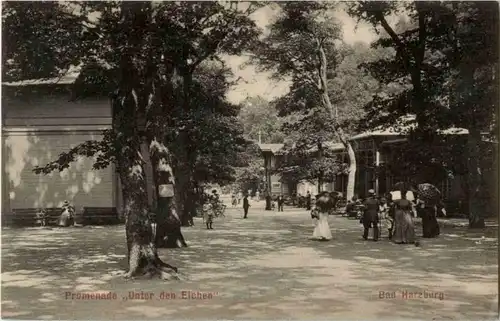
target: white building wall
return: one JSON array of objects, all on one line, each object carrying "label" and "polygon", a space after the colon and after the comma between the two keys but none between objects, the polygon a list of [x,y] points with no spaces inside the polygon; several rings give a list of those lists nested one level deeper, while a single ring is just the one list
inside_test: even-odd
[{"label": "white building wall", "polygon": [[84,206],[107,207],[117,207],[117,178],[113,166],[97,171],[92,169],[93,160],[86,157],[79,157],[69,168],[62,171],[55,171],[47,175],[37,175],[32,171],[35,166],[42,166],[56,159],[60,154],[88,140],[100,140],[103,130],[111,127],[111,109],[108,99],[69,102],[67,94],[42,98],[20,99],[3,99],[2,107],[3,111],[2,146],[3,158],[2,185],[7,191],[1,194],[9,197],[1,202],[4,209],[20,208],[59,207],[65,199],[69,201],[78,209]]}]

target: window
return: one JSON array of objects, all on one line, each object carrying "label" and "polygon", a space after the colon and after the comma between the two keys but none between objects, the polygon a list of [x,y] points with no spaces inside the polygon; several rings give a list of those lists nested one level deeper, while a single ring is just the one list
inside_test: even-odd
[{"label": "window", "polygon": [[365,139],[367,140],[362,140],[356,141],[355,145],[355,149],[358,151],[372,151],[374,148],[374,144],[372,139]]},{"label": "window", "polygon": [[365,164],[370,167],[373,166],[374,166],[375,161],[374,158],[373,151],[370,150],[365,153]]}]

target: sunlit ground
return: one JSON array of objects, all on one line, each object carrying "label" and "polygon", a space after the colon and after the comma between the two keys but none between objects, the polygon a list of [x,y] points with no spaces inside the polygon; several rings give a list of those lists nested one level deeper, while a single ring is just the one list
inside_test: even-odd
[{"label": "sunlit ground", "polygon": [[[242,209],[229,209],[226,218],[216,221],[213,230],[207,231],[200,220],[195,221],[196,226],[183,229],[189,248],[160,251],[164,260],[179,267],[181,280],[161,281],[157,279],[126,281],[119,275],[126,267],[124,226],[70,229],[3,229],[2,237],[2,317],[14,319],[275,319],[368,319],[470,320],[493,319],[497,314],[497,227],[474,233],[464,228],[445,228],[440,238],[422,241],[422,247],[394,245],[385,238],[378,243],[362,241],[360,222],[336,216],[329,217],[335,240],[328,242],[311,242],[312,224],[305,210],[287,209],[283,213],[263,211],[261,202],[252,206],[248,219],[242,219]],[[114,300],[77,300],[76,295],[83,293],[112,292],[118,297]],[[125,300],[131,291],[153,293],[153,298],[146,300]],[[182,299],[182,291],[200,292],[212,298],[200,299]],[[422,298],[402,298],[405,291],[422,293]],[[380,292],[395,293],[395,298],[380,299]]]}]

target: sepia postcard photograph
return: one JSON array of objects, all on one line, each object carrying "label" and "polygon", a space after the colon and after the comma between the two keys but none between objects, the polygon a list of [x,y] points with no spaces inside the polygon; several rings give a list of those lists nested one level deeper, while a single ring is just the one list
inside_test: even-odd
[{"label": "sepia postcard photograph", "polygon": [[500,4],[496,1],[1,1],[1,146],[1,320],[499,320],[498,246],[499,192],[498,185]]}]

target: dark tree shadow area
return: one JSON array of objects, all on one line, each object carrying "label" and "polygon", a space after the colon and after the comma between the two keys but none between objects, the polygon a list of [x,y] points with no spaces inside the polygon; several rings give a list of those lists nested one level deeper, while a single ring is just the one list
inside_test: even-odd
[{"label": "dark tree shadow area", "polygon": [[[329,242],[316,242],[309,239],[313,229],[309,214],[304,211],[288,209],[281,213],[264,211],[257,208],[250,211],[249,219],[242,219],[242,209],[228,209],[225,219],[215,221],[214,230],[204,230],[201,219],[195,220],[195,227],[183,229],[189,248],[160,250],[161,258],[180,269],[180,280],[124,280],[118,271],[126,269],[124,226],[71,229],[19,229],[2,231],[2,317],[20,319],[274,319],[416,319],[420,320],[493,319],[497,313],[497,228],[475,232],[462,228],[445,228],[438,239],[422,240],[421,247],[394,245],[384,238],[378,242],[362,241],[359,222],[336,216],[329,217],[334,239]],[[71,300],[71,294],[105,292],[117,293],[117,300]],[[151,299],[128,299],[129,292],[154,292]],[[431,292],[435,298],[403,298],[404,291],[420,292],[427,297]],[[183,290],[212,296],[204,299],[184,299]],[[395,298],[381,299],[380,292],[395,293]]]}]

